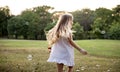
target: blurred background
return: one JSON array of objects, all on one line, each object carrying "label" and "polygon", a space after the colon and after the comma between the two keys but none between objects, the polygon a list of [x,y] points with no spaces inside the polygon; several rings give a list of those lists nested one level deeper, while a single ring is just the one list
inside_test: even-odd
[{"label": "blurred background", "polygon": [[114,0],[116,1],[110,0],[91,0],[93,1],[87,0],[45,0],[4,0],[0,0],[0,38],[19,39],[27,39],[42,40],[46,40],[45,33],[55,25],[59,16],[60,15],[67,12],[73,14],[74,18],[73,30],[77,31],[74,34],[74,39],[120,39],[120,0]]}]

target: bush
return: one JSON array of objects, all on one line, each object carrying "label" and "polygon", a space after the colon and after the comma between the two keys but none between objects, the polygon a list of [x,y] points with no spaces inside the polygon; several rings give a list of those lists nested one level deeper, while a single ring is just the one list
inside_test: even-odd
[{"label": "bush", "polygon": [[75,23],[74,25],[73,23],[73,31],[75,31],[74,34],[73,38],[76,39],[83,39],[84,37],[83,31],[84,33],[83,28],[79,23]]},{"label": "bush", "polygon": [[119,39],[120,41],[120,23],[118,22],[113,22],[109,30],[109,35],[110,39]]}]

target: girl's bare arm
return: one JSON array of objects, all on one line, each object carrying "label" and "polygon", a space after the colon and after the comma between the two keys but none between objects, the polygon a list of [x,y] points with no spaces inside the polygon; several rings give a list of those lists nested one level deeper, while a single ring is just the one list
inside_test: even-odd
[{"label": "girl's bare arm", "polygon": [[78,46],[71,38],[68,38],[69,43],[75,48],[83,54],[86,55],[87,53],[88,52]]}]

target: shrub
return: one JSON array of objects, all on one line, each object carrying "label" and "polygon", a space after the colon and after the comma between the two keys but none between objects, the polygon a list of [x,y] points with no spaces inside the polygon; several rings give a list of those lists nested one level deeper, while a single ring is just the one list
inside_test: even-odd
[{"label": "shrub", "polygon": [[120,23],[118,22],[116,22],[114,21],[111,26],[109,30],[109,37],[112,39],[119,39],[120,41]]}]

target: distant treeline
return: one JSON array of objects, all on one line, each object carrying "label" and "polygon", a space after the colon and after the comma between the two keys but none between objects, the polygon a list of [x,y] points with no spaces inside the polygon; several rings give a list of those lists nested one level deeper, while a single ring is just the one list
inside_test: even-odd
[{"label": "distant treeline", "polygon": [[[30,39],[41,40],[45,40],[46,38],[46,37],[45,33],[53,27],[56,23],[58,19],[59,15],[60,15],[66,12],[62,11],[55,11],[52,13],[48,12],[54,8],[50,6],[48,6],[42,5],[44,6],[40,6],[24,10],[20,15],[15,16],[10,14],[10,10],[8,6],[2,7],[0,7],[0,38],[20,39]],[[99,8],[95,10],[86,9],[78,10],[69,13],[73,14],[74,18],[74,22],[72,30],[73,29],[75,31],[73,34],[74,39],[120,39],[120,5],[115,6],[112,10],[105,8]]]}]

